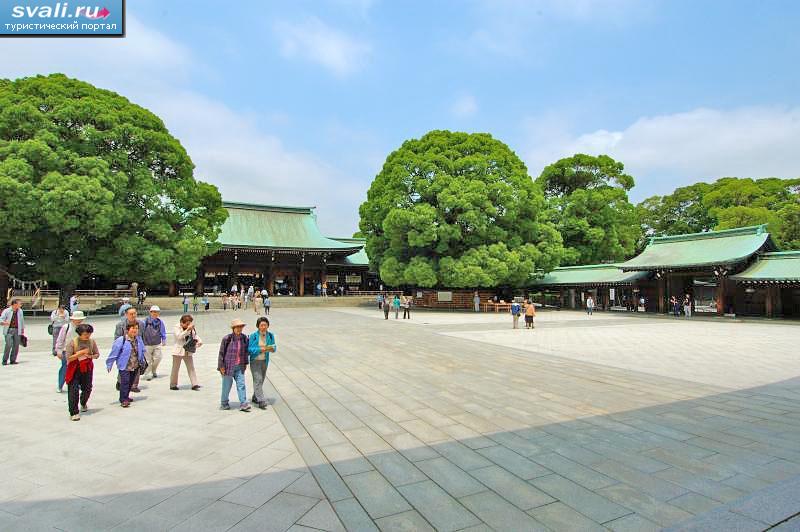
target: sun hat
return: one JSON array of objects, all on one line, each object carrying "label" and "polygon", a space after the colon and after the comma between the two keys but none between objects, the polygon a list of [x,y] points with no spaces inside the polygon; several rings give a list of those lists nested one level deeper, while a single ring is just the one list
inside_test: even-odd
[{"label": "sun hat", "polygon": [[159,312],[162,310],[156,305],[154,305],[150,307],[149,311],[151,312],[156,311],[154,312]]},{"label": "sun hat", "polygon": [[128,297],[123,297],[122,300],[124,302],[129,302],[130,300],[130,298]]},{"label": "sun hat", "polygon": [[85,318],[83,311],[77,310],[75,311],[74,311],[70,317],[70,319],[75,320],[84,320]]},{"label": "sun hat", "polygon": [[246,323],[240,319],[237,318],[237,319],[232,320],[231,324],[231,328],[233,328],[241,326],[246,326]]}]

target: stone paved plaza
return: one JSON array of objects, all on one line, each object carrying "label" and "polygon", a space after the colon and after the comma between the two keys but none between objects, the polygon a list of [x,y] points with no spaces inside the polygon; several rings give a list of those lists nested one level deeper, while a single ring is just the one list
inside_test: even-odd
[{"label": "stone paved plaza", "polygon": [[[55,393],[57,361],[50,356],[45,321],[29,324],[30,347],[22,351],[19,365],[0,368],[0,399],[3,404],[0,465],[0,530],[531,530],[649,530],[672,527],[689,530],[799,530],[800,494],[800,325],[776,322],[685,321],[617,314],[541,313],[535,331],[511,330],[508,315],[416,312],[412,321],[385,321],[376,309],[319,309],[311,307],[274,310],[270,320],[280,346],[269,367],[268,394],[275,402],[267,411],[218,411],[220,379],[215,370],[218,343],[234,315],[254,324],[254,312],[200,314],[195,323],[206,344],[195,354],[202,390],[190,391],[184,372],[178,392],[168,390],[169,357],[163,362],[159,379],[145,383],[130,410],[117,406],[114,375],[97,363],[89,412],[78,423],[68,420],[65,395]],[[96,338],[106,358],[115,319],[95,318]],[[173,326],[177,315],[164,317]]]}]

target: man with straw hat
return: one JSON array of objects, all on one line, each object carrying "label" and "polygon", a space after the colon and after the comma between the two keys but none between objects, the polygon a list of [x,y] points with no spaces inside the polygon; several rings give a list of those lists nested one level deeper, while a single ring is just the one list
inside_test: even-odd
[{"label": "man with straw hat", "polygon": [[248,337],[242,333],[245,324],[242,320],[237,318],[231,322],[232,332],[224,337],[221,342],[218,359],[218,370],[222,376],[221,410],[230,410],[229,397],[232,386],[235,380],[241,412],[249,412],[251,407],[247,400],[245,372],[249,361],[248,346]]}]

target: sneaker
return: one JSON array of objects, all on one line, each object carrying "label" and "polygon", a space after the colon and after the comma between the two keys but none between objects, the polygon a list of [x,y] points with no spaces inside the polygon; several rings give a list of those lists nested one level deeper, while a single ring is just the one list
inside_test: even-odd
[{"label": "sneaker", "polygon": [[13,361],[9,363],[12,365],[16,365],[19,363],[15,361]]},{"label": "sneaker", "polygon": [[73,421],[79,421],[80,419],[80,415],[78,414],[74,414],[76,415],[73,415],[69,418]]},{"label": "sneaker", "polygon": [[146,382],[147,381],[151,381],[153,377],[151,376],[153,375],[149,375],[145,377]]},{"label": "sneaker", "polygon": [[130,401],[126,400],[122,402],[121,405],[124,408],[128,408],[130,405]]},{"label": "sneaker", "polygon": [[61,388],[57,388],[57,393],[63,393],[63,389]]},{"label": "sneaker", "polygon": [[84,404],[80,406],[80,410],[83,412],[87,412],[88,410],[88,406]]},{"label": "sneaker", "polygon": [[251,408],[250,404],[246,404],[248,403],[245,404],[240,406],[240,411],[244,412],[248,412],[252,409]]},{"label": "sneaker", "polygon": [[263,403],[259,403],[259,405],[258,405],[260,409],[265,410],[267,407],[267,403],[265,402],[261,402]]},{"label": "sneaker", "polygon": [[191,387],[192,390],[197,391],[202,387],[199,385],[195,385]]},{"label": "sneaker", "polygon": [[153,371],[152,378],[154,379],[158,378],[158,375],[154,372]]},{"label": "sneaker", "polygon": [[230,410],[230,405],[226,403],[222,404],[221,403],[220,409],[223,410]]},{"label": "sneaker", "polygon": [[132,387],[131,390],[131,392],[138,393],[141,391],[138,387]]},{"label": "sneaker", "polygon": [[179,390],[178,386],[174,385],[176,386],[170,386],[170,390]]}]

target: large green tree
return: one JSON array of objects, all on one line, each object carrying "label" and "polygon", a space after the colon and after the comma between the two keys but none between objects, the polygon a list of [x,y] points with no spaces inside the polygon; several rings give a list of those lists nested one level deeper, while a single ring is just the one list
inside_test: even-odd
[{"label": "large green tree", "polygon": [[201,258],[215,250],[218,232],[227,215],[215,186],[194,179],[194,165],[179,141],[174,138],[156,115],[117,94],[59,74],[15,80],[0,80],[0,209],[5,223],[0,234],[0,269],[46,279],[70,288],[89,275],[152,282],[192,279]]},{"label": "large green tree", "polygon": [[643,227],[648,234],[669,235],[725,229],[752,225],[765,224],[780,247],[797,248],[800,243],[800,230],[798,226],[800,215],[800,179],[763,178],[759,179],[726,177],[711,183],[699,183],[676,189],[672,194],[648,198],[638,206]]},{"label": "large green tree", "polygon": [[543,219],[545,204],[542,193],[531,179],[523,162],[503,143],[486,134],[473,134],[445,131],[431,131],[419,139],[408,140],[388,157],[380,173],[376,176],[360,209],[360,231],[367,239],[366,249],[373,265],[379,267],[381,278],[390,285],[465,287],[523,286],[533,279],[536,271],[549,271],[558,265],[563,250],[560,237],[554,226]]},{"label": "large green tree", "polygon": [[544,191],[550,207],[550,215],[563,239],[565,250],[564,264],[589,264],[612,260],[623,260],[634,253],[636,244],[642,234],[635,207],[629,202],[627,193],[634,185],[634,178],[625,173],[623,164],[606,155],[594,156],[576,153],[573,157],[564,158],[546,167],[536,181]]}]

